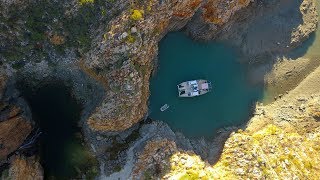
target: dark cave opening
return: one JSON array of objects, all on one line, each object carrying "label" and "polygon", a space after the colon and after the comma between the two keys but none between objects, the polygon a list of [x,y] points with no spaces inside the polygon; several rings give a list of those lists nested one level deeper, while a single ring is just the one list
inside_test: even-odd
[{"label": "dark cave opening", "polygon": [[80,178],[84,173],[88,179],[89,178],[97,173],[97,161],[90,153],[84,144],[82,136],[81,129],[78,124],[81,117],[82,106],[73,96],[70,88],[59,82],[57,83],[47,84],[35,89],[28,86],[23,83],[19,83],[19,88],[23,96],[29,104],[32,113],[32,117],[42,133],[39,139],[38,148],[42,166],[43,166],[45,179],[61,179]]}]

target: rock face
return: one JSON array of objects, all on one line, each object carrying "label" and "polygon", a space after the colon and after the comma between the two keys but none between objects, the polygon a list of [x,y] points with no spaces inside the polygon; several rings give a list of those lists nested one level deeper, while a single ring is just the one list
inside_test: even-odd
[{"label": "rock face", "polygon": [[[0,122],[0,146],[1,144],[0,153],[0,159],[2,159],[6,158],[9,154],[17,149],[24,141],[31,131],[32,129],[32,125],[22,117],[19,114],[20,110],[16,107],[4,107],[9,109],[6,110],[2,109],[0,116],[3,117],[8,117],[5,120]],[[3,112],[8,111],[8,113]]]},{"label": "rock face", "polygon": [[[140,154],[131,177],[135,177],[138,174],[142,175],[136,179],[144,178],[147,179],[150,173],[154,176],[164,179],[251,179],[315,179],[320,175],[318,170],[320,159],[319,153],[320,133],[320,123],[318,120],[319,115],[320,99],[319,92],[311,96],[309,93],[319,88],[318,86],[310,88],[310,85],[314,83],[314,78],[318,77],[320,71],[319,67],[317,72],[306,78],[302,84],[288,94],[283,97],[272,104],[265,106],[258,106],[255,115],[251,120],[245,130],[239,130],[231,134],[226,142],[221,156],[217,163],[212,166],[191,151],[187,152],[176,148],[173,143],[163,140],[148,143]],[[163,174],[155,173],[154,167],[159,167],[158,171]],[[155,165],[161,163],[160,167]],[[155,161],[159,158],[162,161]],[[301,96],[296,96],[297,92]]]},{"label": "rock face", "polygon": [[198,157],[181,153],[174,154],[171,158],[171,169],[169,174],[165,175],[163,179],[176,179],[180,178],[195,179],[200,179],[202,178],[209,179],[292,179],[296,178],[301,179],[305,178],[310,179],[314,179],[319,176],[318,167],[319,169],[319,150],[318,146],[319,140],[319,132],[313,134],[309,137],[302,136],[297,133],[288,133],[273,125],[269,125],[252,134],[246,131],[233,134],[227,141],[222,155],[218,163],[213,166],[206,164]]},{"label": "rock face", "polygon": [[[265,106],[259,105],[256,108],[255,116],[251,119],[245,129],[232,133],[226,142],[221,156],[217,163],[213,165],[206,163],[198,156],[191,152],[187,153],[181,150],[173,151],[171,156],[165,155],[166,162],[162,162],[162,164],[170,163],[170,168],[158,170],[166,173],[160,177],[166,179],[177,179],[181,178],[192,179],[296,179],[316,179],[320,175],[318,170],[320,158],[319,153],[320,132],[319,111],[320,103],[319,84],[320,67],[319,67],[305,79],[299,86],[273,103]],[[146,145],[143,151],[149,153],[141,153],[140,157],[146,159],[145,163],[143,167],[151,167],[155,165],[154,161],[149,159],[157,154],[157,147],[150,153],[150,146]],[[137,164],[142,162],[138,159]],[[148,158],[144,156],[150,154]],[[163,152],[159,146],[160,152]]]},{"label": "rock face", "polygon": [[28,157],[28,158],[21,156],[15,156],[13,160],[10,167],[9,172],[8,179],[23,180],[42,180],[43,178],[43,171],[41,166],[37,159],[34,157]]},{"label": "rock face", "polygon": [[[106,85],[107,93],[102,103],[91,116],[88,121],[89,126],[96,130],[107,131],[121,131],[126,129],[138,122],[146,115],[147,109],[147,101],[149,94],[149,79],[154,66],[153,59],[156,57],[158,49],[158,43],[163,36],[169,31],[177,30],[181,29],[200,7],[204,9],[206,21],[213,24],[212,19],[216,18],[220,18],[221,23],[228,20],[236,11],[248,5],[250,1],[239,1],[228,3],[223,3],[216,7],[217,2],[213,1],[207,1],[203,7],[200,0],[188,0],[186,1],[164,1],[160,2],[152,1],[147,6],[142,3],[138,3],[133,6],[133,11],[129,9],[125,11],[119,16],[109,23],[109,31],[99,36],[105,38],[96,39],[95,44],[98,46],[91,51],[85,60],[86,67],[92,71],[94,77],[98,77]],[[134,17],[134,12],[139,12],[139,18]],[[207,16],[213,11],[217,12],[211,16]]]},{"label": "rock face", "polygon": [[17,149],[24,141],[31,131],[32,130],[32,126],[30,122],[25,119],[22,114],[22,110],[18,107],[17,106],[4,101],[1,97],[3,96],[5,84],[6,80],[4,75],[0,79],[0,160],[6,159],[7,155],[8,155]]},{"label": "rock face", "polygon": [[317,26],[318,16],[315,4],[313,0],[308,0],[290,1],[286,0],[272,1],[266,1],[258,1],[252,5],[249,9],[235,16],[223,27],[219,33],[218,39],[226,40],[240,48],[243,53],[248,56],[257,56],[262,54],[281,53],[288,51],[296,47],[313,32],[314,32]]},{"label": "rock face", "polygon": [[[153,2],[146,6],[142,3],[134,4],[132,10],[128,9],[110,22],[108,26],[108,31],[103,33],[94,40],[95,47],[89,52],[84,60],[84,67],[91,75],[104,84],[107,92],[101,104],[89,118],[88,125],[95,130],[116,132],[125,130],[141,120],[147,114],[147,103],[149,92],[149,79],[154,65],[153,60],[157,54],[159,40],[169,31],[181,29],[192,17],[186,28],[194,37],[208,40],[216,37],[217,33],[223,33],[220,39],[225,39],[242,48],[243,52],[249,55],[256,55],[289,47],[294,47],[300,42],[305,39],[315,30],[317,22],[317,15],[314,2],[307,0],[296,2],[289,2],[285,0],[268,2],[254,2],[247,11],[243,9],[250,5],[251,0],[227,1],[218,1],[214,0],[203,2],[194,0],[190,1]],[[254,23],[265,23],[273,21],[272,15],[279,19],[265,31],[255,29]],[[271,33],[279,28],[276,23],[284,24],[280,35],[275,40],[273,35],[263,35],[262,32]],[[288,20],[289,16],[281,20],[282,14],[289,14],[292,10],[296,17],[294,22]],[[256,38],[266,38],[266,44],[259,44],[264,47],[257,46]],[[140,18],[136,18],[134,12],[138,12]],[[277,44],[279,40],[285,41]],[[274,13],[269,13],[272,8]],[[253,17],[247,17],[249,13]],[[243,20],[239,19],[243,15]]]},{"label": "rock face", "polygon": [[202,18],[203,18],[205,22],[212,23],[216,25],[222,25],[229,21],[229,20],[234,14],[235,13],[241,9],[248,6],[250,2],[253,2],[253,0],[240,0],[230,1],[214,0],[210,0],[206,2],[205,3],[202,8],[203,13],[202,14]]},{"label": "rock face", "polygon": [[142,179],[143,177],[146,179],[153,179],[156,178],[152,176],[160,176],[164,173],[162,170],[167,168],[171,165],[168,162],[170,156],[175,153],[179,151],[174,141],[172,141],[165,139],[160,139],[162,140],[158,140],[152,141],[147,143],[140,155],[139,158],[136,163],[133,172],[133,178],[136,179]]},{"label": "rock face", "polygon": [[[215,0],[206,0],[137,1],[133,3],[123,0],[100,3],[79,3],[75,0],[65,4],[48,1],[42,4],[33,4],[26,13],[35,12],[29,19],[7,16],[10,11],[1,11],[11,5],[16,4],[24,8],[28,1],[14,1],[0,0],[0,25],[8,23],[7,21],[15,20],[12,24],[5,27],[6,31],[1,35],[0,50],[9,49],[13,52],[0,53],[0,65],[6,68],[6,73],[11,75],[24,70],[29,72],[26,79],[35,83],[48,77],[51,72],[64,81],[72,81],[76,94],[82,90],[87,92],[82,101],[86,103],[94,99],[83,118],[89,117],[84,126],[84,132],[104,133],[124,131],[140,121],[146,116],[149,91],[149,80],[156,63],[158,43],[167,32],[185,28],[188,34],[198,39],[207,40],[217,39],[227,41],[239,48],[244,54],[254,57],[267,53],[283,52],[296,46],[316,29],[317,15],[313,0],[292,0],[235,0],[231,1]],[[195,143],[177,135],[165,125],[155,122],[132,147],[122,141],[122,147],[128,147],[128,157],[122,158],[127,160],[123,173],[126,178],[138,179],[151,177],[169,179],[185,178],[244,179],[249,177],[261,179],[266,178],[313,178],[318,176],[319,146],[319,100],[309,95],[318,93],[319,86],[310,91],[305,88],[291,92],[297,96],[296,91],[308,92],[307,97],[302,97],[294,101],[288,96],[269,106],[258,106],[256,113],[245,130],[234,133],[226,143],[221,157],[217,164],[213,166],[206,163],[191,150],[200,151],[208,147],[206,143],[196,148],[192,147]],[[32,125],[21,115],[23,111],[16,105],[3,100],[6,77],[0,74],[0,159],[4,159],[9,154],[16,150],[31,131]],[[15,159],[10,172],[13,177],[27,177],[31,179],[38,179],[39,165],[32,159],[19,157]],[[87,78],[80,82],[79,77],[86,77],[84,72],[102,85],[105,91],[94,91]],[[82,24],[85,28],[73,28],[84,20],[97,22],[97,27],[87,22]],[[320,84],[318,76],[309,78],[313,84]],[[54,49],[67,49],[63,55],[57,55]],[[103,142],[107,137],[95,139],[104,146]],[[91,110],[102,98],[101,102],[90,115]],[[54,14],[60,14],[53,17],[46,12],[50,10]],[[26,29],[30,38],[24,39]],[[92,17],[84,18],[81,13]],[[98,152],[106,153],[101,147]],[[286,170],[280,173],[278,167]],[[213,159],[208,152],[206,157]],[[93,9],[93,13],[85,13]],[[88,46],[93,38],[92,46]],[[108,13],[109,19],[103,13]],[[35,17],[39,22],[34,23]],[[82,56],[75,56],[78,52]],[[25,65],[24,69],[18,69]],[[91,144],[95,152],[95,146]],[[87,53],[86,48],[90,48]]]},{"label": "rock face", "polygon": [[[63,64],[67,72],[72,66],[76,66],[104,86],[105,92],[100,104],[89,117],[87,123],[92,130],[115,132],[126,130],[141,120],[147,113],[147,104],[149,93],[149,80],[154,67],[158,49],[158,43],[167,32],[181,29],[186,26],[187,32],[195,38],[207,40],[214,39],[219,33],[219,39],[226,40],[241,48],[244,53],[251,55],[256,55],[289,47],[293,47],[315,30],[317,18],[314,2],[310,0],[290,1],[286,0],[272,1],[263,0],[259,1],[247,0],[224,1],[218,0],[152,1],[148,3],[141,1],[130,4],[123,0],[115,2],[97,3],[93,2],[81,3],[74,1],[64,4],[52,4],[52,2],[39,3],[40,8],[28,1],[8,1],[2,0],[2,9],[15,4],[26,4],[24,14],[29,14],[39,19],[39,23],[35,24],[32,19],[19,18],[12,15],[2,15],[5,23],[11,19],[17,19],[11,26],[7,26],[2,38],[5,43],[0,46],[10,50],[0,57],[9,66],[8,71],[13,72],[18,72],[20,67],[26,65],[26,69],[38,66],[45,77],[52,68],[50,62],[58,66]],[[93,21],[96,29],[89,31],[91,24],[83,31],[73,32],[74,28],[70,27],[69,23],[81,21],[82,17],[77,16],[89,10],[91,5],[93,9],[93,16],[88,17],[89,21]],[[53,50],[59,46],[68,50],[65,54],[59,55]],[[50,13],[61,13],[67,18],[52,17],[46,12],[51,9]],[[29,39],[24,39],[23,33],[27,28],[31,34]],[[45,50],[50,60],[46,60],[43,56],[42,50]],[[75,49],[83,56],[77,59]],[[31,12],[33,8],[37,8],[38,15]],[[30,56],[29,60],[25,60],[19,56]],[[100,15],[108,12],[109,19]],[[22,55],[13,54],[19,50],[23,51]],[[292,14],[293,20],[290,20],[291,16],[281,16],[284,14]],[[105,7],[112,7],[110,11],[105,12]],[[274,32],[281,29],[280,33]],[[263,37],[259,42],[258,37]],[[90,48],[88,52],[83,50]],[[81,34],[73,37],[74,34]],[[284,41],[279,43],[279,39]],[[92,44],[91,48],[87,44]],[[49,19],[48,23],[45,19]]]},{"label": "rock face", "polygon": [[[94,75],[100,77],[99,79],[106,85],[107,93],[102,103],[91,116],[88,121],[89,126],[96,130],[109,131],[121,131],[126,129],[138,122],[146,115],[147,109],[147,102],[149,94],[149,79],[154,66],[152,60],[156,57],[158,49],[157,43],[164,34],[170,30],[176,30],[184,26],[188,19],[190,19],[199,6],[202,1],[196,0],[189,0],[187,1],[158,2],[152,1],[146,7],[143,3],[134,5],[135,11],[126,10],[119,16],[109,23],[109,31],[97,37],[105,37],[97,39],[95,43],[98,46],[91,51],[85,60],[86,67],[90,68]],[[141,16],[138,19],[134,17],[134,12],[139,12]],[[101,72],[97,72],[100,68]]]}]

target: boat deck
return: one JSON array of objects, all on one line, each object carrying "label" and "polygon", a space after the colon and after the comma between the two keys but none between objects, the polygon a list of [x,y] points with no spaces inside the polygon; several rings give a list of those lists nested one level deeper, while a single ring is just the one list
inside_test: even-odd
[{"label": "boat deck", "polygon": [[211,90],[211,83],[206,80],[205,80],[199,79],[201,80],[195,80],[183,82],[178,85],[179,97],[190,97],[199,96],[205,94]]}]

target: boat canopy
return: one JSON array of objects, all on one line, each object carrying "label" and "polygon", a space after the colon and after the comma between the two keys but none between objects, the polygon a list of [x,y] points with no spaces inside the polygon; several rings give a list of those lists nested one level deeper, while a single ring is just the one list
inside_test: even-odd
[{"label": "boat canopy", "polygon": [[188,81],[189,85],[197,85],[198,84],[196,80],[191,80],[193,81]]},{"label": "boat canopy", "polygon": [[211,90],[211,84],[209,81],[201,79],[197,80],[194,80],[183,82],[177,85],[179,94],[179,97],[193,97],[205,94]]},{"label": "boat canopy", "polygon": [[207,83],[203,83],[205,84],[201,84],[201,89],[209,89],[209,84]]}]

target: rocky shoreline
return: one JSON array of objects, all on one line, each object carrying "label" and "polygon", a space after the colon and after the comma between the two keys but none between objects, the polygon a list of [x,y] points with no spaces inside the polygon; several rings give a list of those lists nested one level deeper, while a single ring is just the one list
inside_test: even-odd
[{"label": "rocky shoreline", "polygon": [[[49,56],[39,61],[27,60],[11,60],[1,55],[0,97],[2,103],[9,98],[18,96],[10,94],[3,97],[2,92],[15,91],[9,88],[14,82],[18,82],[17,86],[24,83],[34,89],[56,81],[62,82],[72,89],[72,93],[78,101],[85,105],[80,122],[87,144],[100,162],[100,179],[134,179],[162,177],[169,172],[168,168],[172,162],[168,160],[172,155],[182,153],[199,155],[205,162],[221,164],[220,156],[221,152],[225,153],[234,139],[228,139],[229,135],[233,137],[238,136],[231,132],[238,131],[239,127],[233,127],[222,129],[217,137],[211,140],[201,139],[187,139],[182,133],[173,132],[167,124],[153,120],[147,120],[149,89],[149,79],[156,66],[155,60],[158,52],[158,42],[170,31],[183,30],[193,38],[199,40],[215,40],[227,42],[239,49],[244,56],[243,62],[252,64],[252,83],[265,83],[265,76],[272,70],[273,64],[277,62],[276,57],[289,51],[301,44],[317,27],[318,16],[315,5],[313,0],[290,1],[286,0],[272,1],[260,0],[252,1],[248,0],[224,1],[207,1],[195,0],[162,2],[137,3],[131,4],[121,0],[110,5],[114,8],[109,12],[104,12],[113,17],[106,24],[101,23],[91,36],[92,40],[90,49],[79,57],[76,48],[72,47],[62,56],[58,55],[51,47],[59,46],[59,38],[50,45],[46,44],[39,46],[38,42],[33,46],[46,51],[47,46]],[[26,132],[20,136],[23,141],[30,132],[33,123],[27,110],[23,110],[27,115],[23,118],[30,119],[22,122],[31,122],[28,128],[22,127]],[[75,9],[66,8],[66,13],[77,14],[82,5],[75,1],[65,6],[76,4]],[[5,159],[7,155],[19,147],[23,143],[20,139],[10,151],[2,155],[0,159]],[[250,120],[247,129],[253,127],[251,122],[261,122],[254,120],[262,114],[258,114]],[[12,6],[31,3],[27,1],[14,1]],[[0,122],[0,127],[7,122],[12,122],[12,118],[7,118]],[[0,1],[0,8],[10,7],[4,1]],[[266,125],[262,123],[261,127],[254,130],[244,130],[255,132],[262,129]],[[1,135],[0,139],[11,142],[11,139]],[[15,64],[22,64],[23,67],[15,68]],[[284,128],[281,124],[270,121],[278,126]],[[29,109],[25,103],[19,106]],[[10,82],[5,84],[7,77],[9,75]],[[6,12],[2,17],[7,17],[10,12]],[[25,25],[17,25],[18,29]],[[105,22],[102,16],[100,22]],[[257,107],[256,114],[261,108]],[[91,6],[90,3],[82,6]],[[61,37],[68,36],[62,33]],[[4,37],[10,37],[9,33]],[[7,47],[3,43],[1,47]],[[105,6],[110,6],[109,2]],[[316,123],[313,127],[318,127]],[[278,107],[281,105],[272,105]]]}]

